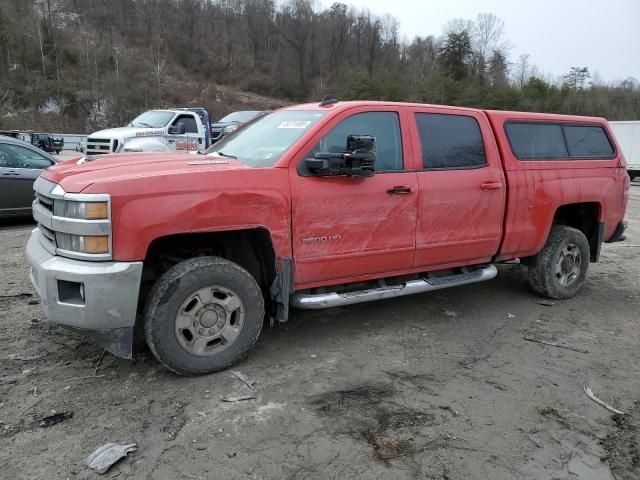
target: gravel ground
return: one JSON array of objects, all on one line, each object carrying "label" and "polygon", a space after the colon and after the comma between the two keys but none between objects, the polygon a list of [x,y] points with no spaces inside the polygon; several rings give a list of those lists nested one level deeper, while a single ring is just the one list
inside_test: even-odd
[{"label": "gravel ground", "polygon": [[[629,238],[625,243],[603,246],[601,263],[592,265],[587,284],[577,298],[545,304],[528,289],[525,270],[515,265],[500,267],[497,279],[485,283],[434,293],[323,311],[294,311],[290,323],[264,332],[254,352],[236,368],[257,380],[255,394],[228,371],[197,378],[181,378],[163,369],[146,350],[131,361],[116,359],[82,337],[46,323],[29,281],[24,248],[32,223],[6,222],[0,226],[0,477],[10,479],[90,479],[98,476],[83,465],[84,458],[106,442],[136,442],[140,448],[112,468],[104,477],[124,479],[416,479],[640,479],[640,366],[638,316],[640,301],[640,184],[635,182],[628,210]],[[614,415],[585,396],[583,385],[589,385],[597,396],[627,414]],[[72,417],[47,429],[38,426],[39,419],[59,412],[74,412]],[[221,395],[254,394],[256,399],[235,403],[221,403]],[[525,337],[565,345],[568,349],[527,341]],[[14,354],[46,356],[19,361]]]}]

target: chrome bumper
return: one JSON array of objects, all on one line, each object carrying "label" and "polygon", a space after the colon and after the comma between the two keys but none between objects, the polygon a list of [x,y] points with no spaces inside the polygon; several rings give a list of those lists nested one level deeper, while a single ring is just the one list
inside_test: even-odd
[{"label": "chrome bumper", "polygon": [[114,354],[123,357],[130,358],[142,271],[143,262],[96,262],[75,260],[53,255],[42,246],[39,240],[39,230],[34,229],[28,242],[26,251],[31,267],[30,276],[32,283],[40,298],[46,317],[50,322],[82,331],[91,336],[102,346]]}]

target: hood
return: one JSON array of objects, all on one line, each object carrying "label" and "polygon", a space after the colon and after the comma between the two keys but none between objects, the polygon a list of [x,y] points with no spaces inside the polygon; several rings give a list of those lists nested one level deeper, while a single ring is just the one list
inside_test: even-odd
[{"label": "hood", "polygon": [[116,128],[107,129],[92,133],[88,138],[102,138],[106,139],[117,138],[144,137],[149,136],[160,136],[165,135],[164,128],[155,128],[133,127],[120,127]]},{"label": "hood", "polygon": [[135,153],[115,154],[100,156],[95,160],[83,162],[84,157],[54,165],[42,173],[43,177],[53,182],[60,184],[65,191],[71,193],[78,193],[93,184],[152,177],[163,177],[173,175],[189,175],[207,173],[214,171],[233,170],[250,170],[248,166],[243,165],[240,161],[230,158],[169,152],[150,152],[148,153]]}]

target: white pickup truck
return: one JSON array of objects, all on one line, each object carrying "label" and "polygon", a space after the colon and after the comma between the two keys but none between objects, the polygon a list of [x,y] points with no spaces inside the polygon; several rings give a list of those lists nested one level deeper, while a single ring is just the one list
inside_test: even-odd
[{"label": "white pickup truck", "polygon": [[627,171],[632,181],[636,178],[640,177],[640,121],[614,121],[609,123],[617,139],[627,163]]},{"label": "white pickup truck", "polygon": [[130,122],[127,126],[103,130],[93,133],[87,138],[86,149],[86,155],[96,155],[123,152],[175,151],[195,151],[204,152],[210,144],[210,129],[209,116],[206,110],[200,108],[188,109],[157,110],[146,111]]}]

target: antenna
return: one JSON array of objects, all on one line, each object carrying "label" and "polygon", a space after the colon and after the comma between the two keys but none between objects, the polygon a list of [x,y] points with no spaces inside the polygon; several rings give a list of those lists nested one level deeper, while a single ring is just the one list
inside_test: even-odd
[{"label": "antenna", "polygon": [[332,95],[330,94],[326,94],[322,99],[319,105],[321,107],[335,103],[337,103],[339,100]]}]

